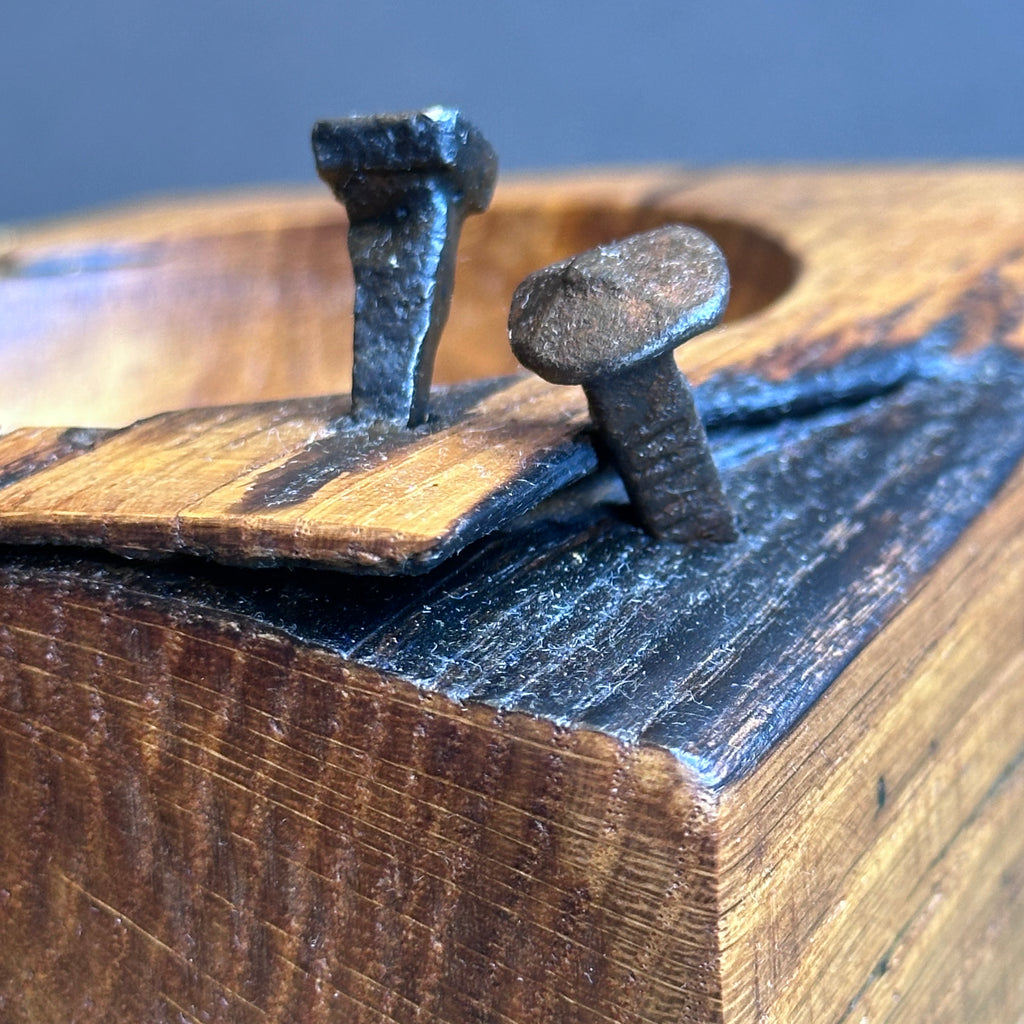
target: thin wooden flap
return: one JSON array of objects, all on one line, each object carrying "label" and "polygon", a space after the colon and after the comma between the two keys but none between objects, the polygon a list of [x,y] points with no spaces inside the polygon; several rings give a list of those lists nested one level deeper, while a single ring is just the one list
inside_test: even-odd
[{"label": "thin wooden flap", "polygon": [[584,419],[580,401],[566,401],[566,394],[528,379],[513,383],[493,382],[497,393],[471,400],[483,390],[477,385],[451,389],[439,397],[440,413],[422,430],[367,431],[349,425],[347,396],[195,410],[159,415],[122,430],[103,432],[25,428],[0,437],[0,537],[8,541],[89,545],[138,556],[190,553],[233,564],[259,565],[291,562],[382,573],[421,571],[529,508],[562,485],[594,468],[594,450],[573,440]]}]

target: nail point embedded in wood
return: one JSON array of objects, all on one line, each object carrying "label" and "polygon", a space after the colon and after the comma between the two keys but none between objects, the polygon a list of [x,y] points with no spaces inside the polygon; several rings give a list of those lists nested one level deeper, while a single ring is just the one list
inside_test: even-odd
[{"label": "nail point embedded in wood", "polygon": [[688,385],[671,356],[676,346],[720,321],[728,300],[729,279],[726,261],[715,243],[694,228],[671,225],[580,254],[528,276],[514,293],[508,326],[513,351],[523,365],[554,383],[583,385],[595,423],[621,475],[642,524],[655,537],[683,542],[733,540],[736,534],[733,515],[726,499]]}]

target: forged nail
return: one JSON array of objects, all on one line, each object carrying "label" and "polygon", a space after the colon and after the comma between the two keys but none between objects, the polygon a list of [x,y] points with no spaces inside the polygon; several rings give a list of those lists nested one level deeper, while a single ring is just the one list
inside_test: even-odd
[{"label": "forged nail", "polygon": [[384,420],[414,427],[425,419],[436,348],[448,314],[454,282],[457,244],[464,216],[485,210],[492,196],[498,166],[493,148],[457,110],[436,107],[418,112],[317,122],[313,130],[313,148],[319,174],[347,209],[350,225],[348,241],[356,285],[353,382],[352,387],[353,415],[361,420]]},{"label": "forged nail", "polygon": [[589,251],[536,272],[522,282],[513,297],[508,327],[513,351],[523,365],[553,383],[583,385],[593,421],[620,474],[642,525],[655,537],[682,542],[732,540],[737,536],[733,514],[725,496],[689,386],[674,362],[673,349],[721,320],[729,296],[729,274],[723,254],[709,238],[692,228],[674,224]]}]

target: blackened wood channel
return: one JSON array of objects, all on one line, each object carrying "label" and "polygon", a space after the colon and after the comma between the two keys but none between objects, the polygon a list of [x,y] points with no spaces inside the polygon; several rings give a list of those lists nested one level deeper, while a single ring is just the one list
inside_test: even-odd
[{"label": "blackened wood channel", "polygon": [[459,702],[480,701],[502,711],[524,712],[563,726],[598,730],[625,742],[655,744],[672,752],[713,789],[745,772],[782,736],[907,596],[976,515],[987,506],[1024,453],[1024,365],[1016,353],[993,346],[969,356],[937,355],[933,339],[925,344],[929,370],[875,398],[715,433],[713,446],[730,496],[738,511],[741,535],[735,544],[686,547],[653,541],[632,524],[615,480],[600,475],[541,506],[522,520],[417,579],[373,579],[318,572],[230,572],[192,561],[156,574],[114,561],[84,562],[25,551],[6,560],[9,585],[28,574],[82,572],[150,598],[251,617],[296,638]]}]

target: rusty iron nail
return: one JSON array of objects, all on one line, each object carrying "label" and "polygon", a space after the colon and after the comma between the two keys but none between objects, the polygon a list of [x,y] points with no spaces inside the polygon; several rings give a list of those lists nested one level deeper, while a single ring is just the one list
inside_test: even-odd
[{"label": "rusty iron nail", "polygon": [[737,534],[733,514],[725,496],[689,386],[673,359],[674,348],[720,321],[729,297],[729,276],[725,259],[715,243],[694,228],[672,225],[599,247],[536,272],[519,284],[512,301],[508,325],[513,352],[523,365],[553,383],[583,385],[594,422],[620,474],[643,527],[654,537],[681,542],[734,540]]},{"label": "rusty iron nail", "polygon": [[496,180],[497,159],[493,149],[476,128],[454,109],[435,107],[423,111],[318,122],[313,128],[313,148],[319,174],[347,209],[350,223],[348,242],[356,284],[352,399],[354,416],[360,420],[382,420],[414,427],[425,420],[435,353],[448,314],[454,282],[457,246],[463,218],[488,207]]}]

